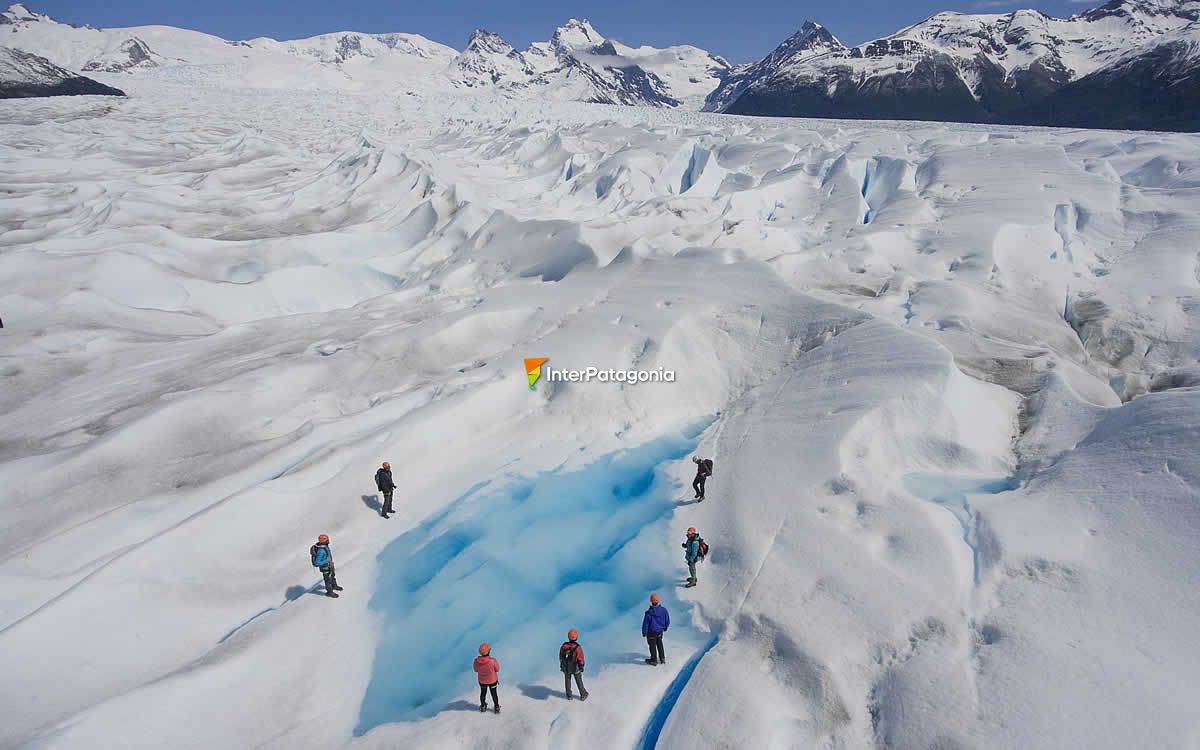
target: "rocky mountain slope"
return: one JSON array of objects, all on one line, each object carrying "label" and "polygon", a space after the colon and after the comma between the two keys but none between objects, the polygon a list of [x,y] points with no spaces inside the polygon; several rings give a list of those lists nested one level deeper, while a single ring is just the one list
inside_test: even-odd
[{"label": "rocky mountain slope", "polygon": [[[729,77],[707,100],[706,109],[742,114],[887,119],[915,119],[978,122],[1043,122],[1050,125],[1084,122],[1094,126],[1113,127],[1129,118],[1083,115],[1072,97],[1047,98],[1067,85],[1097,73],[1106,83],[1133,90],[1144,84],[1128,61],[1133,54],[1162,62],[1174,59],[1178,52],[1155,49],[1161,44],[1189,45],[1200,38],[1195,22],[1200,18],[1200,3],[1195,0],[1117,0],[1067,19],[1053,18],[1037,11],[1022,10],[1004,14],[940,13],[890,36],[849,48],[832,47],[812,53],[786,54],[790,40],[754,67],[750,78]],[[1156,127],[1155,117],[1134,118],[1141,127]],[[1174,99],[1174,90],[1156,89],[1158,98]]]},{"label": "rocky mountain slope", "polygon": [[102,95],[125,96],[121,90],[108,86],[55,65],[41,56],[6,47],[0,47],[0,99],[69,95]]}]

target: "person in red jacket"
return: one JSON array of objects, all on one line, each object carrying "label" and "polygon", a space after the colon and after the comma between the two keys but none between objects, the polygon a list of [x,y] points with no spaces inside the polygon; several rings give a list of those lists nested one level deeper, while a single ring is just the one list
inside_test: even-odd
[{"label": "person in red jacket", "polygon": [[582,647],[577,643],[578,631],[572,628],[567,635],[568,639],[560,648],[560,668],[564,675],[566,700],[572,700],[571,680],[573,676],[578,689],[581,701],[585,701],[589,694],[583,685],[582,674],[584,667],[584,653]]},{"label": "person in red jacket", "polygon": [[474,661],[473,669],[477,674],[480,690],[480,712],[487,712],[487,696],[489,689],[496,714],[500,714],[500,706],[497,693],[498,677],[500,666],[497,660],[490,655],[490,644],[484,643],[479,646],[479,655]]}]

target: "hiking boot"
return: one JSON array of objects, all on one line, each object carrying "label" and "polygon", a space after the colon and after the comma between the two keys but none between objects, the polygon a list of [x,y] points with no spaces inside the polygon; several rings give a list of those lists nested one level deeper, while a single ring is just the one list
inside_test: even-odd
[{"label": "hiking boot", "polygon": [[340,596],[334,591],[328,591],[324,594],[328,597],[333,598],[337,598]]},{"label": "hiking boot", "polygon": [[565,695],[567,701],[569,701],[573,700],[573,698],[572,694],[568,693]]},{"label": "hiking boot", "polygon": [[336,591],[340,591],[344,590],[343,587],[337,584],[333,584],[333,589]]},{"label": "hiking boot", "polygon": [[495,705],[493,710],[495,714],[499,714],[501,712],[501,708],[498,704],[496,705]]},{"label": "hiking boot", "polygon": [[589,693],[585,692],[580,695],[579,701],[586,701],[588,697]]},{"label": "hiking boot", "polygon": [[693,579],[688,579],[685,585],[685,588],[689,588],[693,587],[697,585],[697,582]]},{"label": "hiking boot", "polygon": [[656,660],[651,659],[647,658],[649,659],[645,659],[645,663],[652,666],[657,666],[659,662]]},{"label": "hiking boot", "polygon": [[486,704],[481,704],[480,709],[479,709],[481,713],[487,711],[487,707]]}]

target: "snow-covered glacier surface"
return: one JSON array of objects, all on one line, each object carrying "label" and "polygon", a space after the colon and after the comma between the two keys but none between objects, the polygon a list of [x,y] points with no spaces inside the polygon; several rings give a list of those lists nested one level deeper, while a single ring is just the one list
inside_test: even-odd
[{"label": "snow-covered glacier surface", "polygon": [[[133,79],[126,101],[78,98],[0,103],[0,636],[0,746],[49,748],[1196,747],[1200,616],[1200,433],[1200,138],[1184,135],[722,117],[675,111],[487,100],[192,89]],[[525,357],[549,357],[551,366],[675,370],[674,383],[526,382]],[[641,665],[640,611],[655,590],[673,611],[666,667]],[[555,650],[568,627],[582,630],[590,700],[564,702]],[[471,658],[485,638],[501,661],[502,716],[477,714]],[[330,533],[344,593],[336,602],[316,595],[307,549],[320,532]],[[714,549],[694,589],[683,589],[682,532],[696,525]],[[396,467],[398,515],[382,521],[371,475],[384,458]],[[716,459],[705,503],[689,503],[692,454]]]}]

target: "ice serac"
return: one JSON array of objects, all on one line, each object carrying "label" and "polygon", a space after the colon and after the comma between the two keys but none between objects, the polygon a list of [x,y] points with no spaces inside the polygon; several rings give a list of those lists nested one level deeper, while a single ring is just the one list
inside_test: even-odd
[{"label": "ice serac", "polygon": [[91,95],[124,96],[124,92],[62,68],[39,56],[6,47],[0,47],[0,98],[19,98],[73,95]]},{"label": "ice serac", "polygon": [[[1143,83],[1135,70],[1115,64],[1134,51],[1174,33],[1195,41],[1199,36],[1200,1],[1164,2],[1157,0],[1118,0],[1064,20],[1031,10],[1021,10],[1001,15],[942,12],[887,37],[785,66],[770,67],[733,97],[725,96],[718,102],[710,98],[712,109],[742,114],[1015,123],[1038,118],[1026,113],[1066,85],[1100,71],[1109,71],[1104,80],[1126,89]],[[1068,95],[1041,110],[1045,124],[1072,124],[1082,118],[1095,125],[1112,127],[1129,118],[1120,111],[1105,119],[1098,111],[1089,117],[1076,114],[1085,105]],[[1176,99],[1174,119],[1184,121],[1197,114],[1189,99],[1157,87],[1163,99]]]}]

